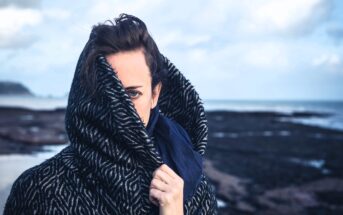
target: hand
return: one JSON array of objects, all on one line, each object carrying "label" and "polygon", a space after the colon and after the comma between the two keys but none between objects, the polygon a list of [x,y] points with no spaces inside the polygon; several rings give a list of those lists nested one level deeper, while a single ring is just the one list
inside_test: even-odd
[{"label": "hand", "polygon": [[160,215],[167,215],[171,214],[176,215],[183,215],[183,193],[184,183],[183,179],[179,176],[169,167],[165,164],[163,164],[153,172],[153,178],[151,182],[149,196],[149,200],[154,204],[160,208]]}]

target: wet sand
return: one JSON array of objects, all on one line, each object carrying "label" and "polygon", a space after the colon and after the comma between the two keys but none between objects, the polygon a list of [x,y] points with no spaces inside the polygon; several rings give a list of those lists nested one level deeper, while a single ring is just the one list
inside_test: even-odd
[{"label": "wet sand", "polygon": [[[287,122],[287,119],[302,117],[327,117],[327,114],[307,112],[299,112],[291,114],[287,114],[272,112],[244,112],[212,111],[207,113],[209,129],[209,140],[204,165],[205,171],[215,186],[217,197],[225,202],[226,207],[220,207],[220,214],[316,214],[343,213],[343,131],[322,128],[318,127]],[[42,145],[66,144],[67,138],[64,128],[64,109],[59,109],[52,111],[36,111],[20,108],[4,108],[0,109],[0,155],[19,154],[30,154],[36,152],[43,151]],[[6,192],[1,190],[0,195]],[[0,201],[6,198],[1,196]]]}]

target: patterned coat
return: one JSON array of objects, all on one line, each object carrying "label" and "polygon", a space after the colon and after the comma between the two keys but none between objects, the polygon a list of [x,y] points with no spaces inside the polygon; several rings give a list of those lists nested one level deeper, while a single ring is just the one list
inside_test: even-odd
[{"label": "patterned coat", "polygon": [[[152,178],[152,172],[163,163],[161,158],[156,151],[152,138],[150,138],[131,101],[114,71],[102,55],[97,58],[95,67],[97,79],[96,84],[96,96],[92,97],[87,89],[80,84],[82,67],[89,52],[90,42],[88,42],[80,56],[75,72],[69,96],[65,119],[65,126],[71,144],[53,157],[38,165],[25,171],[15,182],[5,205],[4,215],[27,214],[49,214],[53,215],[72,214],[114,214],[118,215],[127,214],[138,215],[153,214],[154,205],[149,201],[149,188]],[[195,150],[204,156],[206,148],[208,127],[202,102],[193,86],[167,58],[163,57],[165,65],[168,71],[167,80],[168,84],[162,87],[158,103],[162,114],[175,120],[186,129],[191,138]],[[194,194],[184,205],[184,214],[217,214],[217,204],[213,186],[209,182],[207,176],[203,174]]]}]

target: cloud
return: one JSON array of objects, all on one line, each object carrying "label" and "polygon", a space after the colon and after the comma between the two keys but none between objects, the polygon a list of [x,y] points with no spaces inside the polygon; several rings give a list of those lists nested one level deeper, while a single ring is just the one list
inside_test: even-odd
[{"label": "cloud", "polygon": [[[191,0],[182,2],[178,1],[154,0],[115,1],[107,0],[98,1],[90,0],[64,7],[68,2],[64,0],[41,4],[41,1],[0,1],[0,50],[0,61],[5,62],[1,68],[2,77],[14,77],[11,79],[32,80],[32,88],[37,94],[65,92],[69,86],[79,54],[88,38],[92,25],[117,17],[121,12],[135,15],[144,21],[162,53],[172,61],[198,88],[205,97],[210,98],[214,96],[220,98],[234,96],[238,98],[254,96],[264,97],[272,90],[276,95],[282,89],[287,93],[292,89],[288,86],[295,80],[310,80],[311,75],[320,77],[342,77],[338,74],[332,75],[321,71],[339,71],[343,66],[343,55],[338,46],[333,46],[328,37],[341,39],[343,30],[339,24],[335,27],[327,27],[334,18],[337,24],[341,21],[332,16],[334,5],[333,0],[291,0],[287,1],[263,0],[256,1],[246,0]],[[46,84],[46,80],[55,80],[55,87]],[[255,91],[260,86],[267,91]],[[9,11],[6,16],[1,17],[5,10]],[[17,52],[17,48],[27,48]],[[9,53],[15,55],[7,58]]]},{"label": "cloud", "polygon": [[14,34],[9,37],[6,35],[0,33],[0,48],[5,49],[15,49],[26,48],[38,40],[39,39],[35,36],[30,34],[20,33]]},{"label": "cloud", "polygon": [[264,43],[259,43],[251,44],[250,47],[247,47],[247,53],[243,56],[245,59],[245,63],[254,67],[260,69],[275,69],[275,65],[278,65],[279,68],[283,68],[285,70],[289,65],[289,59],[288,55],[289,55],[287,48],[286,49],[285,44],[272,42],[266,42]]},{"label": "cloud", "polygon": [[341,25],[336,24],[336,25],[329,26],[327,29],[327,34],[333,39],[336,44],[339,44],[340,42],[343,38],[343,26]]},{"label": "cloud", "polygon": [[313,59],[313,66],[317,67],[322,68],[325,70],[323,71],[334,72],[342,72],[342,70],[343,66],[341,57],[337,54],[335,53],[331,53],[329,54],[322,54],[322,55],[318,57]]},{"label": "cloud", "polygon": [[314,31],[318,26],[320,24],[328,19],[333,9],[333,4],[331,0],[300,0],[278,1],[269,1],[257,1],[245,7],[246,9],[238,23],[239,23],[238,27],[240,31],[250,33],[266,35],[267,34],[271,34],[295,36],[300,36],[308,34]]},{"label": "cloud", "polygon": [[5,8],[0,8],[0,20],[2,20],[0,23],[0,48],[11,48],[26,47],[30,45],[31,43],[35,41],[35,36],[31,33],[26,32],[24,31],[26,27],[35,26],[41,23],[42,19],[42,14],[38,10],[25,8],[26,9],[22,9],[11,7]]},{"label": "cloud", "polygon": [[167,48],[173,46],[180,46],[189,48],[191,47],[200,46],[209,42],[211,38],[209,35],[203,34],[194,34],[186,32],[183,32],[179,30],[172,30],[168,32],[162,32],[164,33],[160,35],[156,35],[156,38],[155,38],[158,42],[159,47],[163,48]]},{"label": "cloud", "polygon": [[41,0],[0,0],[0,8],[3,7],[8,7],[12,6],[20,8],[35,8],[40,6],[41,4]]},{"label": "cloud", "polygon": [[72,16],[71,15],[70,11],[63,9],[58,8],[55,8],[51,9],[47,9],[42,11],[42,16],[43,14],[44,18],[49,18],[53,20],[58,20],[63,21],[68,19]]},{"label": "cloud", "polygon": [[[153,11],[161,12],[161,7],[166,4],[169,4],[165,1],[161,0],[152,0],[148,1],[144,0],[137,0],[133,1],[119,0],[114,3],[112,0],[105,0],[101,1],[91,0],[90,5],[93,5],[89,9],[89,14],[94,21],[98,22],[102,22],[108,19],[111,19],[118,16],[121,13],[128,13],[137,16],[141,18],[148,17],[152,15]],[[91,23],[94,24],[96,23]]]},{"label": "cloud", "polygon": [[26,1],[15,1],[10,3],[2,1],[2,5],[7,7],[0,7],[0,49],[11,49],[26,48],[36,42],[39,37],[39,32],[34,28],[41,24],[44,22],[48,22],[52,20],[56,20],[63,21],[70,17],[70,12],[66,10],[57,8],[51,8],[43,10],[33,7],[40,3],[37,1],[30,1],[23,3]]}]

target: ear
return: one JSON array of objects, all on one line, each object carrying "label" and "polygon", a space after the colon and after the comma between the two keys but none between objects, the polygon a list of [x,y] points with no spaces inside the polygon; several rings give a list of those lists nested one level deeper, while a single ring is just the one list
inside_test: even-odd
[{"label": "ear", "polygon": [[152,109],[157,105],[159,96],[161,91],[162,86],[162,82],[161,82],[157,84],[153,90],[152,96],[152,100],[151,109]]}]

